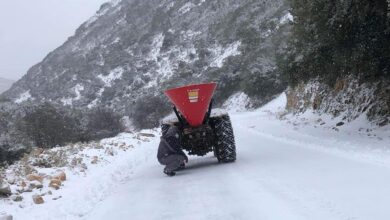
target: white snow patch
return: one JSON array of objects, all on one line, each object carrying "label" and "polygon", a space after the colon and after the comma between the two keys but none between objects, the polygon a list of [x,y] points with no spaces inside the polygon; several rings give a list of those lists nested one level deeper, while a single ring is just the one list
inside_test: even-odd
[{"label": "white snow patch", "polygon": [[160,54],[161,48],[163,44],[164,39],[165,37],[163,33],[159,33],[153,40],[152,45],[152,49],[149,54],[149,59],[147,60],[155,61],[157,62]]},{"label": "white snow patch", "polygon": [[80,84],[77,84],[74,89],[74,90],[76,94],[76,98],[75,96],[74,100],[80,100],[81,96],[81,91],[85,90],[84,89],[84,86]]},{"label": "white snow patch", "polygon": [[96,106],[99,101],[99,99],[97,98],[95,99],[90,103],[86,106],[90,109]]},{"label": "white snow patch", "polygon": [[78,84],[72,89],[76,96],[72,98],[63,98],[60,100],[63,104],[64,105],[72,105],[74,101],[80,100],[81,98],[81,91],[85,90],[84,89],[84,86],[80,84]]},{"label": "white snow patch", "polygon": [[200,6],[207,1],[205,0],[200,0],[199,4],[197,5]]},{"label": "white snow patch", "polygon": [[267,111],[277,113],[285,110],[287,102],[287,96],[285,92],[284,92],[281,94],[276,98],[269,102],[260,109],[263,111]]},{"label": "white snow patch", "polygon": [[192,4],[194,3],[189,2],[187,3],[181,7],[178,11],[180,12],[178,13],[184,14],[190,11],[190,10],[196,6],[197,5]]},{"label": "white snow patch", "polygon": [[121,39],[120,37],[116,37],[114,41],[111,43],[114,44],[119,43]]},{"label": "white snow patch", "polygon": [[293,22],[294,20],[294,19],[291,13],[288,12],[287,14],[283,16],[280,20],[280,24],[285,24],[289,22]]},{"label": "white snow patch", "polygon": [[71,106],[73,103],[73,98],[62,98],[60,101],[64,104],[62,105],[67,105]]},{"label": "white snow patch", "polygon": [[29,100],[30,99],[34,100],[35,99],[31,96],[30,91],[31,90],[29,90],[25,92],[21,94],[20,94],[19,98],[18,98],[15,100],[13,101],[17,104],[20,104],[21,103]]},{"label": "white snow patch", "polygon": [[201,34],[203,32],[197,31],[189,30],[187,31],[181,31],[181,34],[185,40],[190,40],[197,36]]},{"label": "white snow patch", "polygon": [[109,73],[109,74],[105,76],[101,74],[97,76],[105,83],[104,87],[111,87],[113,82],[116,80],[121,78],[124,71],[123,67],[118,67],[114,69]]},{"label": "white snow patch", "polygon": [[124,72],[124,71],[123,67],[118,67],[112,70],[111,70],[109,74],[105,76],[106,75],[99,74],[98,76],[104,83],[103,87],[98,90],[97,95],[98,97],[87,105],[88,108],[90,109],[96,106],[99,101],[100,101],[100,97],[101,97],[106,88],[111,87],[113,86],[113,82],[116,80],[121,79]]},{"label": "white snow patch", "polygon": [[238,41],[229,45],[225,48],[223,48],[220,46],[218,46],[212,49],[213,54],[214,52],[215,57],[213,61],[210,65],[212,67],[216,67],[221,68],[225,59],[231,56],[233,56],[240,55],[241,53],[239,50],[240,45],[241,47],[241,42]]},{"label": "white snow patch", "polygon": [[251,101],[250,97],[243,92],[238,92],[230,97],[223,103],[222,107],[230,112],[243,112],[253,107],[252,101]]}]

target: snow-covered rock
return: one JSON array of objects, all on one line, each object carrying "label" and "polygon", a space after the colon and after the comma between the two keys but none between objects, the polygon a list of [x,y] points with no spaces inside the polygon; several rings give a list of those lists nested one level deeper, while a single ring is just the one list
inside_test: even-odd
[{"label": "snow-covered rock", "polygon": [[12,194],[10,186],[8,183],[0,183],[0,196],[8,196]]},{"label": "snow-covered rock", "polygon": [[[116,186],[131,176],[137,165],[143,161],[143,157],[138,152],[145,150],[144,143],[153,155],[158,139],[159,133],[155,130],[146,130],[139,133],[123,133],[113,138],[104,139],[98,142],[71,144],[67,146],[43,150],[35,149],[22,160],[0,170],[0,177],[2,181],[2,186],[6,186],[7,192],[14,194],[9,198],[0,197],[0,213],[5,211],[19,219],[77,219],[89,212],[98,202],[109,195]],[[45,167],[36,160],[40,158],[46,158]],[[7,184],[12,179],[13,184]],[[59,164],[57,160],[63,161]]]},{"label": "snow-covered rock", "polygon": [[33,195],[32,198],[34,203],[40,205],[38,204],[43,204],[45,202],[42,196],[38,195]]}]

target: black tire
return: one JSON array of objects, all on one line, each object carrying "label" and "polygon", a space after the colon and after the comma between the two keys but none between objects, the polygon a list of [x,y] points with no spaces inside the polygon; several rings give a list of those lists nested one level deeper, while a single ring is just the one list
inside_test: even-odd
[{"label": "black tire", "polygon": [[217,158],[219,162],[227,163],[228,162],[234,162],[236,159],[236,149],[234,136],[233,129],[230,119],[229,115],[225,115],[218,117],[214,118],[214,129],[216,138],[216,142],[215,146],[214,153]]}]

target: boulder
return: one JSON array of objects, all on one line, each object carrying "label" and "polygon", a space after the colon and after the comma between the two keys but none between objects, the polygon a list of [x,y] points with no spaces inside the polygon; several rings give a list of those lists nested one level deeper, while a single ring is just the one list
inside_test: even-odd
[{"label": "boulder", "polygon": [[35,174],[32,174],[28,175],[26,179],[29,181],[37,181],[41,183],[43,182],[43,177],[39,175]]},{"label": "boulder", "polygon": [[23,197],[20,195],[12,195],[11,198],[11,200],[15,202],[19,202],[23,200]]},{"label": "boulder", "polygon": [[0,196],[7,196],[7,197],[12,194],[11,189],[9,184],[3,183],[4,184],[0,184]]},{"label": "boulder", "polygon": [[49,187],[53,188],[57,190],[60,188],[62,182],[60,181],[62,180],[56,179],[52,179],[49,184]]},{"label": "boulder", "polygon": [[66,173],[62,171],[60,172],[56,175],[55,174],[54,179],[57,179],[61,181],[66,181],[66,177],[67,179],[66,174]]},{"label": "boulder", "polygon": [[44,202],[44,200],[42,196],[38,195],[33,195],[32,198],[33,198],[33,202],[36,204],[43,204]]},{"label": "boulder", "polygon": [[41,182],[37,181],[31,181],[33,182],[29,183],[29,187],[28,188],[32,190],[35,189],[39,189],[43,188],[43,186]]}]

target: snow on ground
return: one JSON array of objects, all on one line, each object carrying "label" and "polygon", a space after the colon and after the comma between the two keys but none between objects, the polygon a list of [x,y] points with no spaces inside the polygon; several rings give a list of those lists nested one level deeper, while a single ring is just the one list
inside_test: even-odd
[{"label": "snow on ground", "polygon": [[[16,219],[175,219],[324,219],[381,219],[386,220],[390,218],[388,206],[390,202],[390,144],[389,127],[372,129],[370,136],[355,131],[362,125],[369,126],[361,121],[342,126],[337,130],[330,125],[336,123],[337,119],[322,119],[326,124],[317,123],[318,116],[308,113],[297,118],[284,112],[287,97],[283,94],[264,107],[251,112],[231,113],[236,139],[238,160],[231,164],[218,164],[217,160],[210,154],[205,157],[191,157],[186,170],[180,172],[173,178],[166,177],[162,172],[163,167],[156,162],[156,153],[159,140],[157,131],[147,131],[157,137],[147,137],[134,134],[123,134],[115,138],[105,140],[100,143],[103,149],[97,149],[85,147],[84,151],[76,153],[75,157],[83,155],[83,161],[89,168],[80,173],[80,168],[64,168],[69,177],[59,191],[52,190],[54,195],[44,195],[47,202],[41,205],[33,205],[28,195],[23,203],[13,202],[8,199],[0,201],[0,213],[4,211],[14,215]],[[112,156],[106,154],[106,148],[112,148],[116,153]],[[121,142],[130,147],[126,151],[120,150]],[[90,164],[94,156],[98,156],[100,163]],[[57,170],[39,169],[39,172],[51,173]],[[51,199],[59,196],[63,196],[57,200]]]},{"label": "snow on ground", "polygon": [[72,105],[74,101],[80,100],[81,98],[81,91],[85,90],[84,89],[84,86],[80,84],[78,84],[72,89],[76,96],[77,97],[67,98],[62,98],[61,101],[64,105]]},{"label": "snow on ground", "polygon": [[184,14],[190,11],[190,10],[196,6],[197,5],[192,4],[194,3],[189,2],[187,3],[181,7],[178,11],[180,12],[178,13]]},{"label": "snow on ground", "polygon": [[240,50],[239,52],[239,47],[241,46],[241,42],[238,41],[229,45],[225,48],[223,48],[220,46],[211,49],[215,57],[213,61],[210,65],[212,67],[216,67],[221,68],[225,59],[231,56],[235,56],[241,54]]},{"label": "snow on ground", "polygon": [[222,106],[223,108],[228,110],[230,112],[243,112],[253,107],[252,101],[251,101],[250,97],[243,92],[239,92],[235,94],[234,94],[225,101]]},{"label": "snow on ground", "polygon": [[29,90],[25,92],[21,94],[20,94],[19,98],[18,98],[15,100],[13,101],[17,104],[19,104],[26,101],[30,99],[33,99],[30,93],[30,90]]},{"label": "snow on ground", "polygon": [[[146,152],[155,154],[156,138],[150,137],[158,135],[157,130],[148,130],[143,133],[123,133],[114,138],[105,139],[99,142],[94,142],[87,144],[80,143],[50,150],[45,150],[37,149],[30,155],[18,163],[9,167],[4,171],[0,171],[0,177],[6,182],[11,183],[12,192],[22,196],[23,200],[19,202],[12,201],[12,198],[0,199],[0,213],[5,213],[12,214],[15,220],[24,219],[78,219],[90,212],[97,203],[108,196],[113,190],[117,186],[127,181],[146,159]],[[60,189],[56,190],[48,185],[52,179],[58,172],[65,172],[67,181],[63,181]],[[44,179],[40,182],[27,180],[28,173],[34,173]],[[44,200],[43,204],[38,205],[34,203],[32,197],[35,195],[41,195]],[[37,186],[30,186],[33,184]]]},{"label": "snow on ground", "polygon": [[102,88],[100,88],[96,94],[97,94],[97,98],[90,102],[87,107],[90,109],[96,106],[98,102],[99,102],[102,95],[106,88],[111,87],[112,87],[115,81],[122,78],[124,71],[123,67],[118,67],[114,69],[110,71],[111,72],[107,75],[104,75],[100,74],[96,77],[100,78],[103,82],[104,84]]},{"label": "snow on ground", "polygon": [[280,20],[280,24],[285,24],[289,22],[293,22],[294,20],[294,19],[291,13],[288,12],[287,14],[283,16]]},{"label": "snow on ground", "polygon": [[103,75],[101,74],[97,76],[105,83],[104,87],[111,87],[114,81],[120,79],[121,79],[122,76],[124,71],[123,67],[118,67],[114,69],[110,71],[111,72],[107,75]]}]

